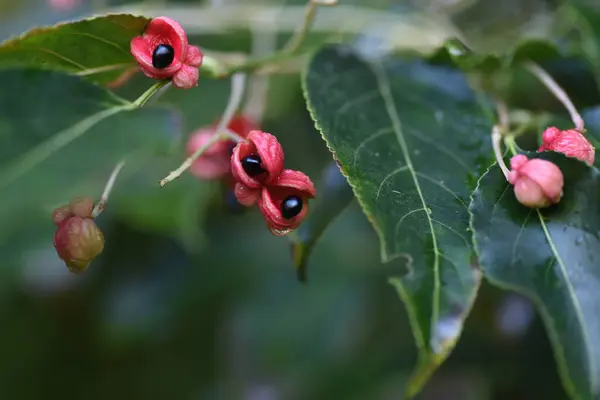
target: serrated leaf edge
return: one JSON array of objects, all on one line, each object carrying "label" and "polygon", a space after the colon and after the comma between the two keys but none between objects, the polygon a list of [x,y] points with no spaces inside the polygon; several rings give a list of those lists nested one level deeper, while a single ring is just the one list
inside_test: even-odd
[{"label": "serrated leaf edge", "polygon": [[[545,326],[547,334],[552,344],[553,351],[556,361],[560,378],[564,388],[571,398],[578,399],[582,399],[570,377],[570,372],[566,364],[565,355],[565,350],[555,332],[554,325],[553,318],[546,308],[543,302],[538,298],[536,294],[528,290],[498,281],[490,277],[485,272],[485,268],[481,265],[480,251],[476,236],[476,231],[473,225],[474,216],[472,209],[474,198],[478,192],[481,192],[481,181],[494,169],[499,168],[497,163],[493,163],[479,179],[476,187],[472,194],[468,210],[469,214],[469,224],[472,235],[474,250],[478,258],[478,265],[483,272],[483,276],[492,284],[502,289],[512,291],[520,294],[532,301],[540,314]],[[544,232],[546,236],[545,224],[538,210],[538,216],[544,228]],[[507,189],[511,187],[507,182]]]},{"label": "serrated leaf edge", "polygon": [[[382,263],[388,263],[398,258],[403,257],[407,258],[407,268],[410,272],[410,266],[411,258],[409,254],[399,253],[388,256],[386,249],[386,239],[365,204],[364,199],[359,194],[354,183],[344,170],[328,140],[325,136],[322,128],[317,119],[316,113],[311,103],[306,84],[309,70],[315,56],[324,48],[320,48],[310,54],[301,74],[301,85],[303,94],[309,114],[328,149],[340,167],[340,170],[350,185],[364,213],[378,236],[380,244],[380,255]],[[433,368],[417,379],[414,374],[421,370],[422,364],[418,362],[406,388],[406,398],[411,398],[418,394],[435,369],[447,358],[455,346],[462,333],[462,323],[461,328],[453,342],[445,343],[444,351],[433,356],[434,364],[429,363]],[[419,357],[423,359],[423,352],[427,355],[433,354],[428,349],[416,318],[416,314],[410,301],[399,278],[391,278],[395,281],[389,283],[395,286],[400,285],[403,290],[397,290],[406,308],[416,345],[419,350]],[[464,312],[461,322],[465,321],[470,312],[478,291],[474,290],[472,298]],[[438,298],[434,303],[439,306],[439,269],[436,267],[436,277]],[[477,289],[480,287],[481,273],[477,273]],[[379,75],[374,71],[376,78],[379,83]],[[373,63],[367,63],[368,67],[373,67]],[[432,321],[438,320],[432,316]],[[383,102],[387,103],[385,97]],[[437,257],[435,263],[439,262]]]},{"label": "serrated leaf edge", "polygon": [[47,25],[33,28],[20,34],[11,37],[1,42],[0,43],[0,48],[1,48],[24,39],[35,34],[44,33],[61,27],[67,25],[89,23],[101,19],[106,19],[110,17],[121,16],[125,17],[129,16],[135,18],[143,19],[147,20],[146,25],[150,20],[150,18],[140,15],[122,13],[113,13],[110,14],[88,17],[87,18],[63,21],[53,25]]}]

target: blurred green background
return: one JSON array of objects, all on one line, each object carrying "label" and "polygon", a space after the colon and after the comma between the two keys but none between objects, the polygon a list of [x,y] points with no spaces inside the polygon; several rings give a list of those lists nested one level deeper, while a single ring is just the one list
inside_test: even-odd
[{"label": "blurred green background", "polygon": [[[106,212],[97,220],[106,237],[106,250],[83,276],[72,276],[56,256],[51,241],[53,226],[50,218],[25,226],[2,228],[16,232],[0,244],[0,327],[0,399],[145,399],[344,400],[399,399],[417,357],[404,307],[386,277],[403,272],[400,264],[380,265],[377,237],[355,202],[327,230],[310,260],[308,285],[297,282],[291,258],[289,239],[270,236],[256,210],[240,211],[217,184],[196,181],[188,175],[160,191],[155,183],[180,161],[181,153],[157,161],[138,171],[129,171],[118,182]],[[492,288],[485,281],[457,348],[420,395],[420,399],[564,399],[549,343],[538,316],[527,299]],[[419,47],[424,40],[418,29],[430,29],[415,21],[441,15],[460,28],[474,45],[495,50],[525,35],[545,37],[551,29],[557,2],[516,0],[493,1],[435,0],[420,1],[340,0],[343,4],[370,7],[387,16],[416,24],[413,36],[392,37],[398,47]],[[262,127],[278,136],[286,150],[286,166],[303,170],[317,181],[331,159],[305,108],[298,73],[271,77]],[[0,0],[0,34],[3,40],[33,27],[91,14],[126,2],[80,0],[71,8],[59,8],[49,0]],[[226,105],[229,83],[204,79],[194,91],[168,91],[158,100],[183,110],[185,135],[217,119]],[[596,85],[577,59],[548,65],[560,82],[578,89],[576,99],[588,105],[599,103]],[[196,34],[189,40],[211,50],[251,51],[251,36],[241,23],[226,32]],[[512,101],[521,107],[553,109],[554,101],[534,95],[540,88],[525,79],[516,83]],[[303,5],[303,1],[222,0],[212,6],[243,4],[276,7]],[[117,93],[134,100],[151,82],[139,74]],[[210,2],[190,1],[185,2],[147,1],[165,7],[177,5],[209,7]],[[276,36],[279,44],[285,43],[286,33]],[[287,33],[295,26],[284,26]]]}]

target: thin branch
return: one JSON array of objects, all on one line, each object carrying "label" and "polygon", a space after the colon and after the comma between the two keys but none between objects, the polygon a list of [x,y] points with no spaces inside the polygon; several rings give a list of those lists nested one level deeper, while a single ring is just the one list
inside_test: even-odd
[{"label": "thin branch", "polygon": [[167,90],[171,87],[172,83],[173,82],[169,81],[163,86],[157,90],[151,98],[146,103],[146,104],[150,104],[156,102],[159,98],[165,94]]},{"label": "thin branch", "polygon": [[[264,114],[267,104],[269,84],[269,77],[262,74],[254,74],[249,83],[249,87],[244,109],[243,114],[255,122],[260,123]],[[263,32],[253,28],[252,35],[252,56],[256,58],[263,57],[275,51],[277,44],[277,35],[273,32]]]},{"label": "thin branch", "polygon": [[187,158],[184,161],[177,169],[169,173],[169,175],[160,181],[160,185],[163,187],[170,182],[180,177],[186,170],[190,168],[197,159],[209,148],[217,142],[221,140],[232,140],[238,142],[244,139],[227,128],[239,106],[242,100],[245,88],[245,74],[237,73],[232,76],[231,90],[230,95],[226,109],[218,125],[212,138]]},{"label": "thin branch", "polygon": [[113,170],[105,186],[105,188],[98,203],[95,206],[92,212],[92,218],[95,218],[103,212],[108,201],[111,192],[118,176],[125,163],[124,159],[118,163]]},{"label": "thin branch", "polygon": [[501,146],[502,136],[500,128],[498,125],[493,125],[491,136],[492,140],[493,148],[496,160],[504,175],[507,180],[509,175],[509,170],[504,162],[503,155],[502,156]]},{"label": "thin branch", "polygon": [[498,119],[500,126],[504,132],[502,133],[506,134],[510,129],[509,115],[508,108],[505,102],[500,99],[496,99],[496,106],[498,115]]},{"label": "thin branch", "polygon": [[300,28],[288,42],[284,47],[283,52],[289,54],[295,53],[300,47],[307,36],[312,26],[316,16],[317,10],[319,6],[334,6],[338,4],[338,0],[309,0],[306,6],[303,23]]},{"label": "thin branch", "polygon": [[525,68],[538,78],[553,94],[564,106],[568,111],[575,127],[579,132],[584,132],[585,128],[583,119],[567,94],[549,74],[537,64],[532,62],[525,63]]},{"label": "thin branch", "polygon": [[137,99],[133,102],[133,106],[139,108],[143,106],[156,94],[160,91],[160,89],[169,84],[171,82],[168,80],[162,80],[157,82],[153,85]]},{"label": "thin branch", "polygon": [[243,98],[246,82],[246,75],[242,73],[235,73],[231,78],[231,90],[227,106],[219,123],[217,126],[216,131],[217,133],[221,133],[226,127],[228,127],[237,110],[238,110]]},{"label": "thin branch", "polygon": [[190,156],[175,170],[170,172],[169,175],[160,181],[160,186],[163,187],[170,182],[180,177],[186,170],[190,168],[197,159],[213,145],[219,141],[224,140],[232,140],[238,142],[244,139],[228,130],[223,131],[225,132],[216,133],[202,146],[197,150]]}]

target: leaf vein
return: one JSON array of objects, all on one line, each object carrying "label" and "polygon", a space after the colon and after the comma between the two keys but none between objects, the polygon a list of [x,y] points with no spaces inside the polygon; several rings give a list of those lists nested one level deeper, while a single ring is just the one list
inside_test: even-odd
[{"label": "leaf vein", "polygon": [[[539,210],[536,210],[545,236],[551,250],[557,262],[559,269],[568,289],[569,295],[573,302],[577,318],[582,327],[586,327],[587,325],[584,317],[583,316],[579,301],[575,294],[567,273],[566,267],[555,245],[551,235],[541,213]],[[594,360],[588,356],[587,359],[590,377],[591,392],[595,392],[598,384],[597,379],[596,366]],[[583,341],[586,349],[586,354],[592,354],[587,328],[582,330]]]},{"label": "leaf vein", "polygon": [[467,240],[465,236],[450,226],[434,218],[432,218],[432,222],[436,223],[445,228],[451,232],[455,234],[463,240],[465,244],[465,246],[470,247],[469,241]]},{"label": "leaf vein", "polygon": [[[440,253],[439,256],[445,260],[453,267],[456,272],[456,274],[459,278],[459,281],[463,289],[463,291],[467,291],[469,286],[468,283],[466,283],[464,279],[462,279],[463,275],[460,270],[457,264],[447,256],[443,253]],[[449,290],[448,288],[445,290]],[[459,291],[454,291],[457,292]]]},{"label": "leaf vein", "polygon": [[470,174],[472,174],[471,168],[460,158],[455,154],[446,148],[435,142],[420,135],[416,134],[409,129],[407,129],[406,132],[408,135],[426,144],[435,148],[441,153],[447,155],[451,159],[457,163],[461,168],[465,170]]},{"label": "leaf vein", "polygon": [[[390,88],[390,83],[386,73],[382,66],[377,64],[372,64],[373,71],[387,112],[390,119],[399,144],[419,196],[420,201],[424,209],[428,208],[416,173],[415,172],[405,138],[404,137],[401,124]],[[431,326],[435,325],[439,318],[440,296],[441,285],[440,281],[439,260],[439,251],[437,239],[430,214],[426,211],[426,215],[432,239],[432,243],[434,254],[433,277],[434,283],[432,306]]]},{"label": "leaf vein", "polygon": [[363,140],[356,149],[353,156],[353,167],[355,167],[357,163],[360,153],[360,152],[364,146],[373,140],[374,140],[382,136],[393,133],[393,129],[391,127],[388,127],[380,129],[373,134]]},{"label": "leaf vein", "polygon": [[131,105],[123,105],[103,110],[91,115],[68,128],[61,131],[47,140],[42,142],[37,146],[28,152],[19,160],[15,162],[12,166],[8,168],[8,171],[0,176],[0,188],[5,187],[16,179],[41,163],[56,151],[72,142],[90,129],[95,125],[105,119],[117,113],[131,108]]},{"label": "leaf vein", "polygon": [[521,237],[525,229],[525,227],[531,215],[532,210],[530,210],[520,227],[519,231],[516,236],[512,247],[512,252],[511,265],[514,265],[516,258],[517,246],[519,243]]},{"label": "leaf vein", "polygon": [[90,68],[83,70],[79,71],[74,75],[81,76],[88,76],[106,72],[121,70],[134,65],[133,63],[121,63],[119,64],[106,65],[100,67]]},{"label": "leaf vein", "polygon": [[[404,214],[398,221],[395,226],[394,231],[394,242],[398,244],[398,230],[400,227],[402,223],[406,218],[414,213],[422,211],[427,212],[427,208],[418,208],[409,211]],[[396,245],[395,251],[395,255],[396,254],[400,253],[400,248],[399,250]]]},{"label": "leaf vein", "polygon": [[405,165],[397,168],[391,172],[384,178],[379,186],[376,196],[376,201],[379,197],[382,189],[387,180],[399,173],[409,170],[408,166]]},{"label": "leaf vein", "polygon": [[350,110],[351,108],[356,106],[374,99],[379,96],[379,91],[374,90],[355,97],[351,100],[344,103],[337,111],[337,113],[343,114]]},{"label": "leaf vein", "polygon": [[79,35],[89,37],[95,39],[95,40],[103,42],[119,50],[125,54],[129,56],[131,52],[129,52],[124,49],[119,45],[118,44],[105,39],[95,35],[85,32],[64,32],[63,35],[71,35],[75,36]]},{"label": "leaf vein", "polygon": [[422,178],[427,180],[436,185],[445,191],[449,193],[461,203],[465,209],[468,209],[468,205],[457,194],[441,182],[436,180],[428,175],[423,173],[417,172],[415,174]]},{"label": "leaf vein", "polygon": [[11,48],[10,51],[26,51],[30,50],[43,52],[54,56],[58,58],[71,64],[77,68],[82,70],[88,68],[65,56],[48,49],[36,47],[20,47],[18,48]]}]

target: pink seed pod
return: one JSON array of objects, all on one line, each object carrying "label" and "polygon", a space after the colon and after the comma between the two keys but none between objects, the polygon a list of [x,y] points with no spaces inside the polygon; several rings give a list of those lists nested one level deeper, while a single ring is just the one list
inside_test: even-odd
[{"label": "pink seed pod", "polygon": [[520,154],[515,156],[511,160],[511,170],[509,174],[508,180],[514,187],[515,196],[520,203],[531,208],[543,208],[559,202],[563,195],[564,178],[562,173],[558,167],[553,163],[549,161],[541,159],[533,159],[529,160],[525,155]]},{"label": "pink seed pod", "polygon": [[562,131],[555,127],[549,127],[544,132],[542,137],[543,143],[537,151],[550,151],[561,152],[567,156],[579,159],[591,165],[593,165],[595,158],[595,150],[591,143],[589,142],[581,132],[575,129],[566,130]]},{"label": "pink seed pod", "polygon": [[54,235],[53,242],[55,248],[59,256],[65,263],[69,270],[73,273],[78,274],[84,272],[92,261],[104,250],[104,238],[102,233],[95,223],[93,219],[75,216],[71,216],[63,221],[58,227]]}]

